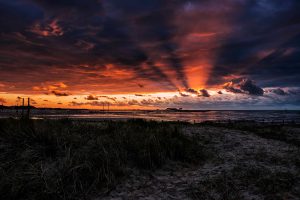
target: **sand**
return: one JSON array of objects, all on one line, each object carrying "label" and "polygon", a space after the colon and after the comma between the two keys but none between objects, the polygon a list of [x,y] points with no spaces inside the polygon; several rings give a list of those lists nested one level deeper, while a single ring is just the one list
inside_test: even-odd
[{"label": "sand", "polygon": [[[94,199],[184,199],[262,199],[300,199],[300,191],[299,146],[282,141],[263,138],[252,132],[209,126],[187,126],[181,127],[185,134],[197,136],[207,150],[207,158],[204,163],[197,165],[186,165],[179,163],[170,162],[161,169],[151,172],[147,171],[131,170],[130,175],[118,184],[113,190],[104,193]],[[292,129],[294,135],[300,135],[298,129]]]}]

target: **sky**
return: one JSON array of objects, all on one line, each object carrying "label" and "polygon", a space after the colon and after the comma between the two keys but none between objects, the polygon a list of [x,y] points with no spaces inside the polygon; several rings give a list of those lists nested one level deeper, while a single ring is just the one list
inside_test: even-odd
[{"label": "sky", "polygon": [[110,104],[110,109],[163,109],[170,107],[189,109],[300,109],[300,0],[116,0],[0,0],[0,104],[9,105],[20,105],[20,99],[30,97],[32,105],[37,107],[102,109],[104,105]]}]

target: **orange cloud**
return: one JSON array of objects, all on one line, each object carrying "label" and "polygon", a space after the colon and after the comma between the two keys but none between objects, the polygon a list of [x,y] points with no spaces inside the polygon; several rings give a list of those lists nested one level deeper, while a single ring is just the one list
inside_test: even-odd
[{"label": "orange cloud", "polygon": [[3,104],[7,102],[4,98],[0,98],[0,103]]}]

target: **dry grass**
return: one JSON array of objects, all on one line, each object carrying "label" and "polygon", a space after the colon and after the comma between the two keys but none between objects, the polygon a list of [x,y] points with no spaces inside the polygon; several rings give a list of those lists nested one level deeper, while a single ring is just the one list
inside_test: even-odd
[{"label": "dry grass", "polygon": [[224,171],[218,175],[212,177],[208,177],[202,181],[197,184],[191,185],[188,191],[189,196],[193,199],[198,200],[209,200],[213,199],[224,200],[234,200],[245,199],[245,195],[249,195],[249,191],[251,196],[258,196],[263,197],[263,199],[277,200],[285,199],[295,199],[300,196],[299,188],[297,188],[299,181],[295,176],[295,175],[288,171],[285,172],[268,168],[263,166],[255,165],[239,165],[228,171]]},{"label": "dry grass", "polygon": [[162,166],[169,160],[192,163],[204,160],[203,148],[197,141],[181,133],[175,124],[168,123],[148,122],[141,120],[134,120],[126,122],[108,122],[96,123],[74,122],[67,120],[52,120],[24,121],[8,119],[0,121],[0,195],[2,199],[86,199],[97,192],[108,190],[125,177],[128,168],[153,170]]}]

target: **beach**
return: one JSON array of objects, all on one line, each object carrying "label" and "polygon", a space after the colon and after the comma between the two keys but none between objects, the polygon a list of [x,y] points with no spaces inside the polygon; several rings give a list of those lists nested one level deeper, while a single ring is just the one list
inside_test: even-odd
[{"label": "beach", "polygon": [[96,0],[0,0],[0,174],[0,200],[300,200],[300,0]]},{"label": "beach", "polygon": [[66,119],[56,120],[26,120],[2,119],[0,124],[1,158],[1,169],[2,177],[0,183],[1,196],[7,199],[153,199],[299,199],[300,193],[300,159],[299,155],[300,135],[300,125],[265,124],[252,122],[216,123],[159,122],[139,120],[90,122]]},{"label": "beach", "polygon": [[[201,125],[197,126],[187,126],[183,128],[184,134],[196,136],[201,140],[204,145],[209,157],[205,162],[199,165],[187,165],[180,163],[171,162],[167,164],[163,168],[151,173],[146,173],[134,171],[124,183],[120,184],[103,199],[213,199],[287,199],[299,199],[300,195],[300,179],[299,134],[300,128],[290,127],[280,127],[281,131],[288,133],[291,137],[295,137],[293,141],[282,141],[285,139],[276,139],[272,136],[263,135],[262,132],[258,133],[241,130],[236,128],[220,127],[215,127],[214,125],[204,126]],[[261,125],[259,125],[262,130],[268,128]]]}]

